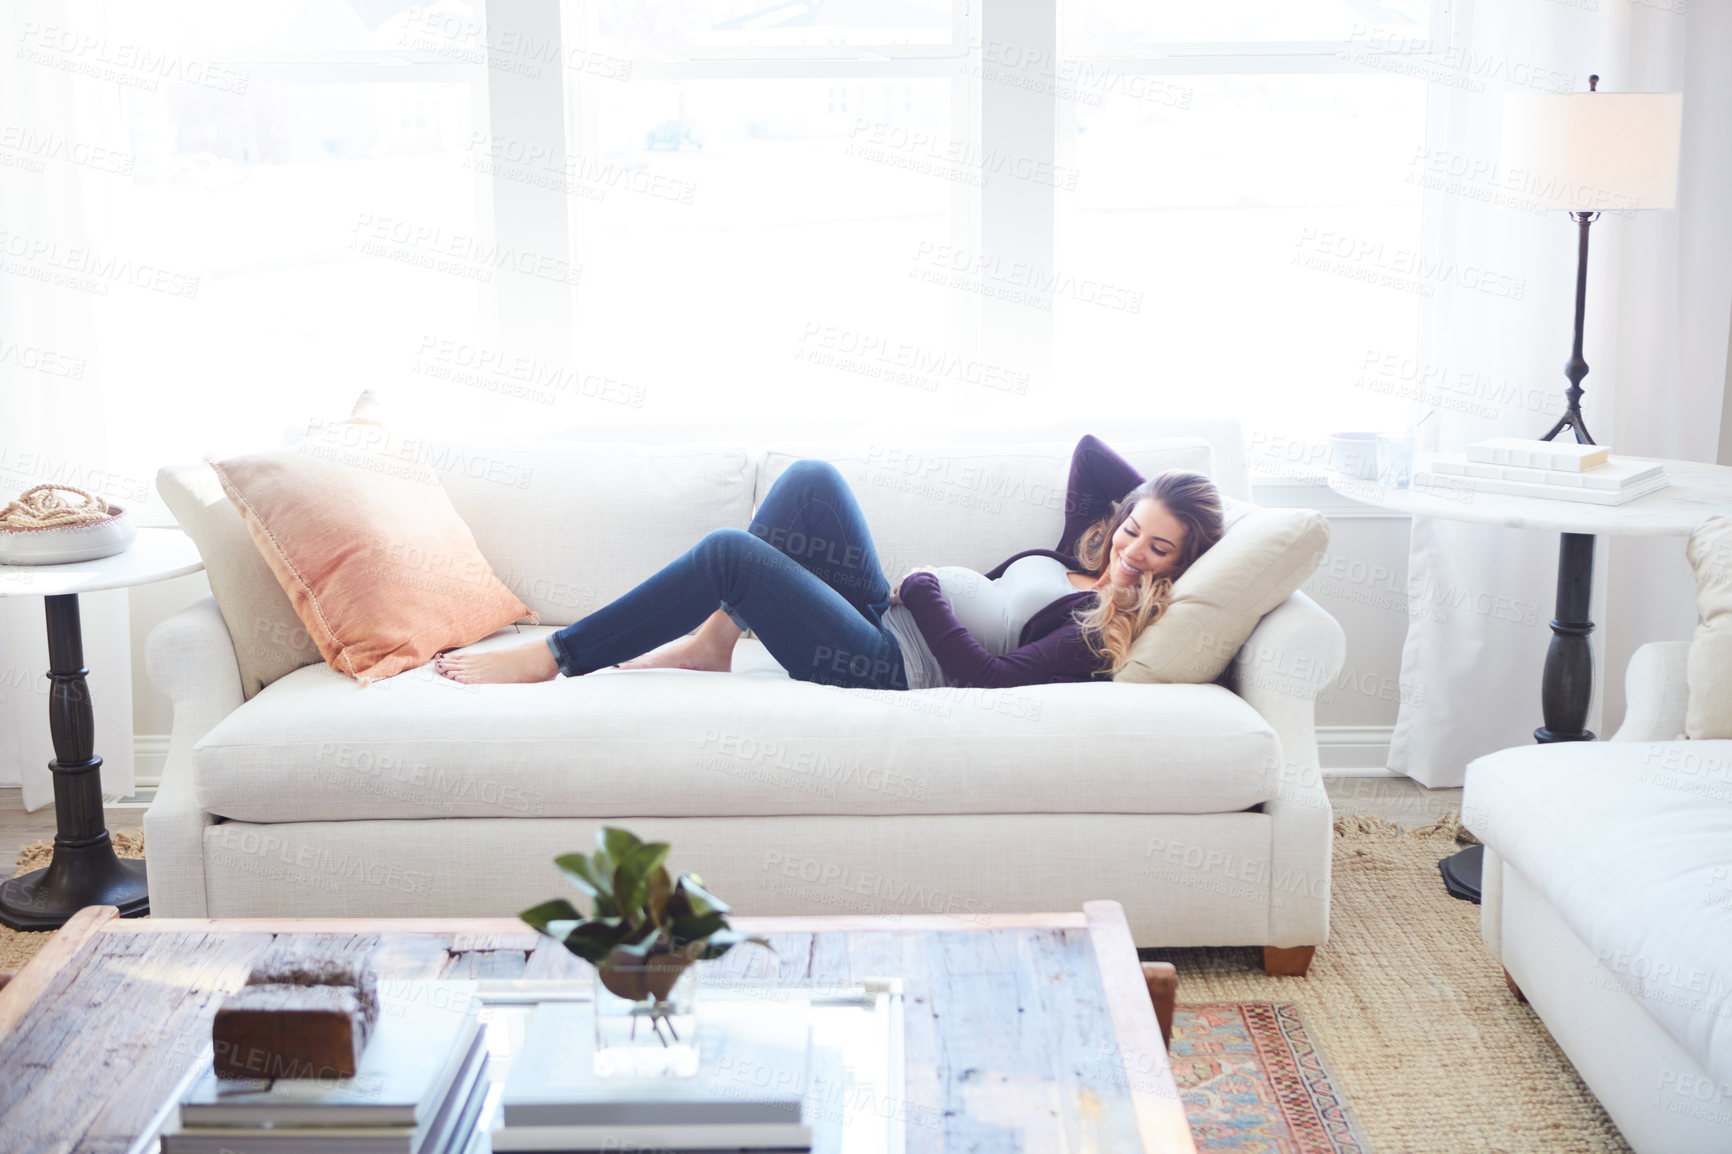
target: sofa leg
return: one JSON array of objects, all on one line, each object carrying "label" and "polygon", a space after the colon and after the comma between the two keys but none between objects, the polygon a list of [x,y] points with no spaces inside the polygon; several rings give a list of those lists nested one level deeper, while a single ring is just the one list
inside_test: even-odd
[{"label": "sofa leg", "polygon": [[1317,947],[1311,946],[1285,948],[1264,946],[1264,967],[1266,975],[1275,976],[1306,976]]},{"label": "sofa leg", "polygon": [[1503,969],[1503,978],[1508,988],[1518,1001],[1523,1003],[1527,1002],[1526,996],[1522,991],[1507,969]]},{"label": "sofa leg", "polygon": [[1148,962],[1141,966],[1147,989],[1155,1010],[1164,1044],[1169,1050],[1176,1002],[1177,973],[1172,963]]}]

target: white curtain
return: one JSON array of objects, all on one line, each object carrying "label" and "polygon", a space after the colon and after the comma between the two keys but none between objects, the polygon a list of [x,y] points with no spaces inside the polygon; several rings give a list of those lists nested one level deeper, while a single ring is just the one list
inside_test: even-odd
[{"label": "white curtain", "polygon": [[[103,368],[98,337],[105,298],[87,287],[66,287],[42,280],[81,263],[93,247],[107,255],[113,244],[92,245],[85,204],[86,179],[126,180],[125,176],[87,171],[94,148],[129,153],[126,141],[115,139],[117,97],[111,85],[10,57],[28,24],[66,27],[64,4],[34,4],[0,9],[8,58],[0,73],[0,107],[6,110],[0,148],[0,329],[0,506],[35,484],[54,481],[72,485],[125,504],[136,504],[149,479],[115,474],[103,393]],[[26,810],[52,802],[44,600],[40,596],[0,597],[0,786],[21,786]],[[103,759],[103,792],[112,796],[133,793],[132,686],[127,592],[119,591],[80,595],[85,661],[96,720],[94,752]]]},{"label": "white curtain", "polygon": [[[1582,413],[1595,441],[1628,454],[1715,461],[1732,315],[1732,239],[1723,208],[1732,170],[1732,89],[1724,57],[1732,41],[1732,5],[1609,3],[1590,10],[1541,0],[1463,0],[1457,5],[1454,85],[1440,86],[1429,131],[1428,167],[1433,173],[1481,172],[1499,160],[1502,95],[1523,89],[1586,91],[1586,75],[1599,74],[1601,91],[1684,91],[1685,130],[1677,210],[1603,216],[1591,228]],[[1448,612],[1413,612],[1402,659],[1403,701],[1391,746],[1390,767],[1434,788],[1461,785],[1468,760],[1498,749],[1530,743],[1541,718],[1539,686],[1555,601],[1558,534],[1420,518],[1414,520],[1409,570],[1411,595],[1423,606],[1446,605]],[[1572,328],[1576,227],[1563,210],[1542,212],[1482,198],[1509,191],[1501,171],[1427,190],[1427,253],[1522,281],[1522,299],[1440,285],[1421,322],[1427,363],[1489,382],[1477,412],[1440,410],[1423,432],[1419,449],[1454,449],[1490,435],[1540,436],[1560,412]],[[1644,641],[1687,637],[1694,623],[1692,587],[1681,538],[1600,539],[1596,547],[1593,608],[1596,692],[1587,727],[1603,737],[1622,718],[1622,671],[1631,651]]]}]

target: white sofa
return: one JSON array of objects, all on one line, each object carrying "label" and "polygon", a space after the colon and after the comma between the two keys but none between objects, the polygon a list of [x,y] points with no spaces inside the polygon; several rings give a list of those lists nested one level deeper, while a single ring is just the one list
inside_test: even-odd
[{"label": "white sofa", "polygon": [[1684,740],[1688,642],[1648,644],[1635,653],[1626,675],[1628,715],[1610,741],[1521,747],[1478,758],[1467,769],[1463,821],[1486,844],[1481,915],[1482,937],[1634,1149],[1643,1154],[1721,1154],[1732,1149],[1732,740]]},{"label": "white sofa", "polygon": [[[988,913],[1078,908],[1086,898],[1121,900],[1139,944],[1315,947],[1327,939],[1332,821],[1317,762],[1313,698],[1339,671],[1345,642],[1334,619],[1298,593],[1264,617],[1218,685],[1061,684],[1002,690],[849,691],[791,679],[750,634],[740,641],[732,674],[667,671],[612,672],[530,686],[459,686],[423,668],[363,688],[320,663],[294,670],[244,701],[234,638],[211,597],[158,625],[147,642],[150,678],[174,700],[174,728],[162,785],[145,819],[152,911],[161,916],[506,915],[564,891],[551,857],[590,846],[598,823],[618,823],[674,845],[673,865],[696,871],[743,914]],[[1229,496],[1248,497],[1240,429],[1234,421],[1047,425],[1008,442],[964,433],[914,442],[886,427],[656,428],[440,450],[442,479],[493,568],[545,622],[500,631],[477,648],[543,635],[619,595],[720,525],[743,527],[783,467],[804,455],[836,461],[861,499],[889,580],[917,564],[959,564],[985,570],[1019,549],[1057,544],[1070,454],[1081,432],[1097,432],[1145,473],[1183,466],[1210,472]]]}]

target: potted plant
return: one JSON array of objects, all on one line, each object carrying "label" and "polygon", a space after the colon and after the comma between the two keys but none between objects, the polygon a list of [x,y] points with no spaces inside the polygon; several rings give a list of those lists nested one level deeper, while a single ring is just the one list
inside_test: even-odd
[{"label": "potted plant", "polygon": [[[696,1019],[692,1006],[695,961],[719,958],[743,941],[770,947],[764,939],[742,935],[728,926],[729,906],[703,888],[697,876],[683,872],[671,878],[664,864],[671,846],[663,842],[644,842],[623,828],[602,827],[594,855],[566,854],[554,859],[564,876],[590,898],[590,916],[586,919],[567,899],[555,899],[521,912],[520,918],[538,931],[561,942],[567,950],[596,967],[600,988],[596,995],[596,1070],[600,1075],[623,1072],[691,1074],[697,1069]],[[648,1020],[640,1041],[639,1025]]]}]

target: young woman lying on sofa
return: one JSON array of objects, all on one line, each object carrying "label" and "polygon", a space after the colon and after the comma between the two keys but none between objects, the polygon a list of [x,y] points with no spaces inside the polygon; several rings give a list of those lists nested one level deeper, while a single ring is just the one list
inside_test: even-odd
[{"label": "young woman lying on sofa", "polygon": [[916,568],[892,587],[885,579],[859,505],[839,470],[823,459],[796,460],[774,482],[747,530],[720,529],[619,599],[542,640],[487,652],[438,654],[434,664],[444,676],[463,683],[536,682],[613,667],[730,671],[734,645],[748,626],[793,679],[853,688],[1008,687],[1109,677],[1123,667],[1135,637],[1167,607],[1173,581],[1222,536],[1222,504],[1215,486],[1200,474],[1172,469],[1146,481],[1103,441],[1085,434],[1073,452],[1061,546],[1021,551],[984,575],[960,567]]}]

